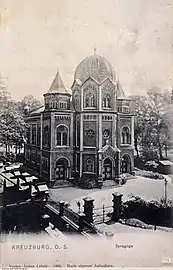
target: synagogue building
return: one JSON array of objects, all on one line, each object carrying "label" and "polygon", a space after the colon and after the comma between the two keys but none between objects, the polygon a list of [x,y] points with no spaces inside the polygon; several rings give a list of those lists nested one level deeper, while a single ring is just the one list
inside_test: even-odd
[{"label": "synagogue building", "polygon": [[108,60],[94,52],[94,54],[86,58],[78,65],[74,74],[74,80],[71,89],[71,94],[66,88],[58,71],[47,93],[44,94],[44,106],[34,111],[28,111],[25,118],[28,125],[27,142],[25,146],[25,165],[36,174],[43,178],[51,185],[58,181],[68,181],[72,182],[78,180],[85,182],[91,179],[99,186],[105,181],[118,181],[122,173],[133,174],[134,160],[134,116],[131,112],[130,107],[130,101],[126,96],[119,81],[116,76],[115,70]]}]

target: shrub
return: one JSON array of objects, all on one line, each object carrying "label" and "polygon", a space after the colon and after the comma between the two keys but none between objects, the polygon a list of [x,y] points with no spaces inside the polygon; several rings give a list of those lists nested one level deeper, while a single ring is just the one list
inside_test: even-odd
[{"label": "shrub", "polygon": [[96,188],[97,187],[96,182],[95,180],[91,179],[86,179],[82,181],[81,180],[80,186],[85,189],[89,189]]},{"label": "shrub", "polygon": [[144,161],[145,159],[145,162],[152,160],[159,160],[159,157],[158,150],[152,149],[150,149],[146,148],[148,149],[143,149],[142,154],[141,152],[141,157]]},{"label": "shrub", "polygon": [[121,185],[125,184],[127,182],[127,178],[123,175],[122,176],[120,182]]},{"label": "shrub", "polygon": [[97,184],[95,179],[89,176],[85,176],[82,178],[75,178],[75,181],[73,181],[74,184],[84,189],[88,189],[97,188]]},{"label": "shrub", "polygon": [[150,201],[146,201],[141,198],[137,196],[132,195],[129,201],[123,203],[123,217],[126,218],[135,218],[145,222],[148,223],[159,226],[168,226],[172,227],[173,226],[172,222],[173,214],[173,201],[169,200],[166,205],[164,201],[165,200],[156,201],[154,200]]},{"label": "shrub", "polygon": [[137,170],[136,175],[148,178],[155,179],[160,179],[161,180],[165,178],[160,174],[156,172],[141,170],[143,171],[138,171]]},{"label": "shrub", "polygon": [[149,162],[148,160],[145,164],[145,169],[148,170],[152,170],[150,171],[156,172],[158,168],[159,164],[155,161],[154,160],[152,161],[151,159]]}]

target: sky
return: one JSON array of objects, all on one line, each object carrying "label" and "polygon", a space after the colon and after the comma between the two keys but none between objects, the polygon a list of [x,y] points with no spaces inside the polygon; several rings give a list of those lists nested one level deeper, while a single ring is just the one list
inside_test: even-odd
[{"label": "sky", "polygon": [[173,0],[167,0],[52,0],[0,0],[0,72],[4,77],[8,77],[8,89],[11,93],[13,98],[18,100],[31,93],[36,98],[41,98],[43,94],[47,92],[58,69],[67,89],[71,87],[73,82],[74,73],[77,66],[85,57],[92,55],[95,47],[97,48],[97,53],[105,57],[111,62],[124,89],[127,94],[143,94],[151,87],[158,86],[165,90],[166,89],[171,90],[173,83]]}]

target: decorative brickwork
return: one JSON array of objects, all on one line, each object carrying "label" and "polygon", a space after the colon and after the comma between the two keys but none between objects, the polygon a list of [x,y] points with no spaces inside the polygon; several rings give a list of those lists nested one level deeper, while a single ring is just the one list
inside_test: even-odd
[{"label": "decorative brickwork", "polygon": [[77,68],[75,74],[75,78],[71,88],[72,95],[67,91],[58,71],[48,92],[44,96],[45,106],[29,114],[26,118],[29,128],[27,134],[27,141],[25,149],[25,153],[26,165],[30,168],[37,171],[39,175],[48,181],[52,184],[57,181],[68,180],[75,183],[80,183],[80,186],[85,188],[98,187],[102,186],[103,181],[110,180],[119,181],[120,174],[125,172],[132,173],[134,164],[134,118],[129,109],[130,101],[127,99],[119,81],[116,81],[116,74],[111,64],[105,58],[95,54],[81,62]]}]

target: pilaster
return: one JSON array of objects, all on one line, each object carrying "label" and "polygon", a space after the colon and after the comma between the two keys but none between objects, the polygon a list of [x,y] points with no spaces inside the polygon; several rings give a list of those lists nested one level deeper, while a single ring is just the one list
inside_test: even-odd
[{"label": "pilaster", "polygon": [[42,152],[43,138],[43,115],[41,112],[40,119],[40,177],[42,177]]},{"label": "pilaster", "polygon": [[131,121],[131,144],[134,148],[134,116],[132,116]]},{"label": "pilaster", "polygon": [[103,110],[102,109],[102,90],[100,85],[98,89],[99,91],[99,111]]},{"label": "pilaster", "polygon": [[83,96],[83,85],[81,88],[81,111],[83,111],[83,101],[84,103]]},{"label": "pilaster", "polygon": [[116,129],[117,131],[116,124],[116,116],[114,113],[113,117],[112,128],[112,143],[113,147],[116,147],[117,145],[117,138]]},{"label": "pilaster", "polygon": [[71,117],[70,128],[70,147],[72,151],[73,149],[73,122],[74,124],[73,119],[73,113],[71,113]]},{"label": "pilaster", "polygon": [[80,117],[80,178],[82,175],[82,167],[83,159],[82,161],[83,151],[83,114],[81,114]]},{"label": "pilaster", "polygon": [[98,117],[98,125],[99,131],[98,135],[99,139],[99,151],[102,147],[102,114],[99,114]]},{"label": "pilaster", "polygon": [[[98,137],[99,141],[98,144],[98,148],[101,149],[102,147],[102,114],[99,114],[98,117],[98,132],[99,130]],[[99,87],[99,111],[103,110],[102,109],[102,93],[100,85]]]}]

